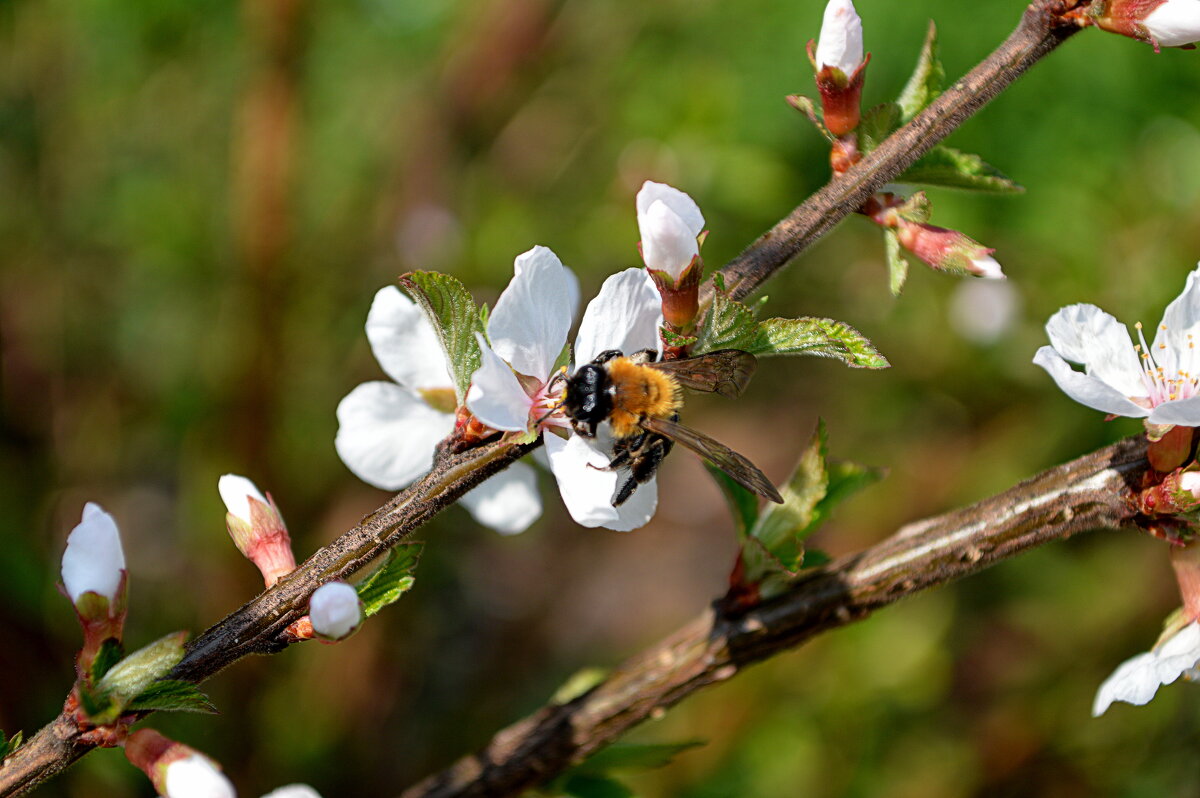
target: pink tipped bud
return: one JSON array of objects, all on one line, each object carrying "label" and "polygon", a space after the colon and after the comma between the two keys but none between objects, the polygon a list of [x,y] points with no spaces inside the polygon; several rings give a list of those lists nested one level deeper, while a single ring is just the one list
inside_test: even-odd
[{"label": "pink tipped bud", "polygon": [[1100,28],[1151,43],[1157,49],[1161,47],[1186,47],[1200,40],[1200,0],[1110,0],[1098,4],[1091,13],[1092,21]]},{"label": "pink tipped bud", "polygon": [[1004,279],[1000,264],[990,255],[994,250],[983,246],[960,232],[899,218],[896,229],[901,245],[935,270],[961,275],[970,275],[990,279]]},{"label": "pink tipped bud", "polygon": [[329,640],[340,640],[354,632],[362,621],[362,605],[354,588],[349,584],[342,582],[330,582],[319,587],[313,594],[310,600],[309,610],[312,629],[319,637]]},{"label": "pink tipped bud", "polygon": [[125,745],[126,759],[145,773],[159,793],[166,798],[236,798],[236,790],[214,761],[184,744],[173,741],[153,729],[142,729],[130,735]]},{"label": "pink tipped bud", "polygon": [[270,587],[282,577],[295,569],[295,560],[286,526],[273,500],[262,494],[252,481],[234,474],[226,474],[219,479],[218,488],[227,509],[226,522],[229,533],[239,550],[259,568],[266,586]]}]

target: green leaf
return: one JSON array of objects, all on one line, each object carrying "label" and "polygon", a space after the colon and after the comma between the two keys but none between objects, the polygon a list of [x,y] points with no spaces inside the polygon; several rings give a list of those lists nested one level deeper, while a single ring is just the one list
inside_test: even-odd
[{"label": "green leaf", "polygon": [[23,741],[23,731],[18,731],[10,738],[6,738],[4,732],[0,729],[0,762],[10,754],[18,749]]},{"label": "green leaf", "polygon": [[889,272],[889,286],[893,296],[899,296],[906,281],[909,267],[909,263],[901,254],[901,247],[897,232],[892,229],[884,229],[886,255]]},{"label": "green leaf", "polygon": [[601,750],[573,769],[575,773],[601,774],[613,770],[646,770],[659,768],[668,765],[679,753],[702,746],[706,743],[700,740],[691,740],[678,743],[645,744],[629,743],[614,743]]},{"label": "green leaf", "polygon": [[97,682],[118,662],[123,658],[124,651],[120,642],[113,638],[107,638],[101,645],[89,669],[89,674],[93,683]]},{"label": "green leaf", "polygon": [[832,143],[838,138],[830,132],[824,123],[821,111],[816,103],[808,97],[800,95],[789,95],[785,99],[790,105],[805,115],[822,136]]},{"label": "green leaf", "polygon": [[[778,564],[778,569],[790,574],[797,572],[802,564],[804,555],[803,540],[814,528],[814,509],[826,494],[828,479],[825,466],[827,433],[823,421],[814,434],[787,483],[782,486],[780,492],[784,500],[783,504],[772,504],[767,507],[750,534]],[[751,581],[756,581],[753,574],[747,574]]]},{"label": "green leaf", "polygon": [[712,303],[702,322],[693,351],[698,354],[729,348],[745,350],[754,341],[757,325],[754,311],[742,303],[730,298],[723,285],[723,281],[714,277],[714,291]]},{"label": "green leaf", "polygon": [[110,669],[96,685],[96,696],[108,701],[109,705],[95,712],[88,711],[90,719],[98,725],[114,721],[134,698],[140,695],[155,681],[171,670],[183,657],[186,632],[177,632],[166,636],[124,658]]},{"label": "green leaf", "polygon": [[690,346],[696,343],[698,339],[694,336],[688,336],[682,335],[671,330],[665,326],[660,326],[659,331],[660,336],[665,344],[672,347],[683,347]]},{"label": "green leaf", "polygon": [[869,110],[863,115],[857,130],[860,151],[864,155],[868,154],[878,147],[898,126],[901,116],[901,108],[895,103],[884,103]]},{"label": "green leaf", "polygon": [[720,489],[731,511],[739,538],[743,541],[757,520],[759,509],[759,497],[735,481],[723,471],[707,462],[703,461],[705,467]]},{"label": "green leaf", "polygon": [[176,680],[160,680],[153,683],[127,706],[127,710],[136,711],[147,710],[210,713],[217,713],[217,709],[210,699],[193,683]]},{"label": "green leaf", "polygon": [[759,356],[780,355],[805,355],[834,358],[853,368],[882,369],[890,366],[885,357],[877,351],[868,339],[851,326],[837,320],[810,317],[795,319],[773,318],[758,323],[753,341],[740,347]]},{"label": "green leaf", "polygon": [[473,374],[480,367],[481,357],[475,333],[485,333],[481,316],[469,291],[454,277],[434,272],[417,271],[402,275],[399,279],[400,285],[422,309],[438,334],[450,368],[458,403],[462,405]]},{"label": "green leaf", "polygon": [[992,193],[1010,194],[1023,192],[1024,188],[984,161],[977,155],[967,153],[942,145],[937,145],[902,174],[896,182]]},{"label": "green leaf", "polygon": [[833,558],[826,552],[820,549],[806,548],[803,566],[806,569],[819,567],[832,561]]},{"label": "green leaf", "polygon": [[359,584],[356,589],[363,604],[364,617],[369,617],[397,600],[412,587],[415,580],[413,574],[418,564],[424,543],[407,543],[398,545],[389,551],[382,564]]},{"label": "green leaf", "polygon": [[635,794],[630,788],[610,777],[599,775],[579,773],[574,773],[564,778],[559,789],[563,794],[577,798],[634,798]]},{"label": "green leaf", "polygon": [[479,309],[479,320],[485,334],[490,316],[490,310],[487,303],[483,303]]},{"label": "green leaf", "polygon": [[945,73],[939,57],[936,25],[930,20],[926,38],[914,70],[898,99],[897,103],[901,111],[901,121],[907,122],[936,99],[940,94]]}]

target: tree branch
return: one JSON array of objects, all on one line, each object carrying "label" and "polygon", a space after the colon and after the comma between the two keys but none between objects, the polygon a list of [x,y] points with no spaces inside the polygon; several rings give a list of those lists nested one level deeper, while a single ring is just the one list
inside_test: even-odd
[{"label": "tree branch", "polygon": [[722,611],[719,603],[668,637],[624,663],[600,685],[568,703],[547,706],[497,734],[486,748],[407,790],[401,798],[466,798],[510,796],[544,783],[606,746],[634,727],[703,688],[731,678],[748,665],[793,648],[824,631],[853,623],[908,595],[979,572],[990,565],[1043,544],[1087,530],[1126,526],[1135,515],[1132,497],[1146,467],[1144,438],[1138,435],[1055,468],[977,504],[904,527],[878,545],[813,570],[787,592],[739,616]]},{"label": "tree branch", "polygon": [[[793,258],[797,256],[888,183],[893,180],[1057,46],[1079,30],[1078,26],[1063,24],[1056,15],[1079,4],[1077,0],[1037,0],[1028,7],[1015,31],[982,63],[944,92],[937,100],[881,143],[879,147],[839,178],[827,184],[720,270],[733,297],[738,300],[750,294]],[[711,284],[705,283],[703,301],[711,294]]]}]

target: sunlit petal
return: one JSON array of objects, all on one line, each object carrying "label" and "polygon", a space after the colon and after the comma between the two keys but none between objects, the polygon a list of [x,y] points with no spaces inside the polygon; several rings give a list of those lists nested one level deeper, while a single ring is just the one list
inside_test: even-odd
[{"label": "sunlit petal", "polygon": [[488,321],[488,333],[496,353],[519,373],[546,381],[566,342],[578,297],[578,283],[549,248],[538,246],[517,257],[514,267],[514,276],[497,301]]},{"label": "sunlit petal", "polygon": [[1146,652],[1138,655],[1122,663],[1100,687],[1094,701],[1092,713],[1095,718],[1102,715],[1115,700],[1137,705],[1144,705],[1152,699],[1161,683],[1156,672],[1157,659],[1153,653]]},{"label": "sunlit petal", "polygon": [[612,457],[598,445],[575,434],[565,440],[554,434],[546,434],[545,439],[547,454],[564,503],[575,521],[585,527],[604,527],[617,531],[630,531],[646,524],[653,515],[657,505],[657,488],[654,480],[638,487],[631,498],[619,508],[613,507],[611,502],[619,481],[623,476],[617,472],[602,470]]},{"label": "sunlit petal", "polygon": [[537,486],[536,472],[532,467],[522,462],[516,462],[506,470],[486,481],[463,496],[460,501],[478,522],[493,529],[502,534],[509,535],[521,533],[542,515],[542,505]]},{"label": "sunlit petal", "polygon": [[1108,384],[1095,377],[1075,371],[1053,347],[1045,346],[1039,349],[1032,361],[1048,372],[1061,390],[1074,400],[1088,407],[1107,413],[1135,418],[1146,417],[1151,412],[1133,402]]},{"label": "sunlit petal", "polygon": [[509,431],[521,431],[528,428],[532,402],[509,366],[487,343],[483,336],[476,333],[481,352],[481,367],[473,374],[471,385],[466,398],[467,407],[481,422],[494,429]]},{"label": "sunlit petal", "polygon": [[597,296],[588,304],[581,322],[575,345],[575,361],[577,365],[589,362],[604,350],[617,349],[628,354],[646,348],[660,349],[658,331],[662,323],[661,300],[652,280],[643,268],[631,268],[613,275],[606,280]]},{"label": "sunlit petal", "polygon": [[1141,367],[1127,328],[1115,318],[1094,305],[1078,304],[1062,308],[1047,321],[1046,329],[1053,347],[1063,358],[1084,365],[1087,373],[1106,383],[1123,396],[1145,396],[1147,392],[1141,376]]},{"label": "sunlit petal", "polygon": [[445,354],[435,330],[421,309],[395,286],[387,286],[377,292],[368,315],[366,331],[372,350],[381,367],[392,379],[411,390],[426,388],[444,388],[453,385],[447,367]]},{"label": "sunlit petal", "polygon": [[349,469],[365,482],[387,490],[399,489],[425,473],[431,465],[435,446],[453,430],[454,420],[452,415],[436,411],[405,389],[388,382],[368,382],[358,386],[339,403],[337,413],[339,427],[335,441],[335,449]]}]

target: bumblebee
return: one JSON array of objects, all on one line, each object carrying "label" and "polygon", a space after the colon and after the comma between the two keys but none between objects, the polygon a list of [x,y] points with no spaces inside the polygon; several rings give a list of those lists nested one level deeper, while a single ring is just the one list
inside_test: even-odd
[{"label": "bumblebee", "polygon": [[744,457],[702,433],[677,423],[683,388],[735,398],[743,392],[758,364],[752,353],[731,349],[711,352],[696,357],[660,362],[654,349],[646,349],[626,357],[620,350],[606,350],[566,379],[561,407],[577,434],[594,439],[599,425],[608,420],[615,442],[613,456],[605,470],[629,469],[629,477],[619,486],[612,500],[613,507],[622,505],[640,485],[650,480],[675,442],[685,446],[753,492],[779,504],[783,499],[765,475]]}]

